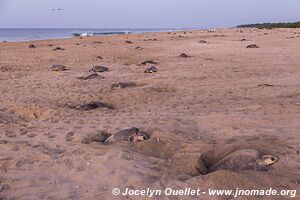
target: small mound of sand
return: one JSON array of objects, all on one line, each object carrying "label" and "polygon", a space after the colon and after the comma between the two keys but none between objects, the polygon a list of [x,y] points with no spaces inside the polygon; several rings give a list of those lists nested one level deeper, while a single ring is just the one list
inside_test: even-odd
[{"label": "small mound of sand", "polygon": [[29,121],[34,119],[39,120],[48,120],[55,119],[59,118],[59,111],[49,108],[50,107],[31,105],[25,105],[23,106],[11,106],[10,109],[13,114],[26,121]]}]

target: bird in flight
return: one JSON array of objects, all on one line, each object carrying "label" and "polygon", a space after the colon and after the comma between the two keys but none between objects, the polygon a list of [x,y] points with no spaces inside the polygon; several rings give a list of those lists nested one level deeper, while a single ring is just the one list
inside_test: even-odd
[{"label": "bird in flight", "polygon": [[57,11],[55,10],[59,11],[63,11],[65,9],[59,8],[57,9],[52,9],[52,11]]}]

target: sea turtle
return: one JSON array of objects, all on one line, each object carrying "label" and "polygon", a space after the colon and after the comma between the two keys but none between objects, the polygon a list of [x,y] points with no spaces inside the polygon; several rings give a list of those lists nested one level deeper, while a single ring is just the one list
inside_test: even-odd
[{"label": "sea turtle", "polygon": [[248,45],[247,48],[261,48],[259,46],[255,44],[250,44],[252,45]]},{"label": "sea turtle", "polygon": [[113,90],[115,88],[121,88],[124,89],[122,88],[132,87],[136,86],[136,83],[132,82],[118,82],[120,83],[112,84],[111,88],[112,86]]},{"label": "sea turtle", "polygon": [[190,56],[184,53],[182,53],[182,55],[181,53],[179,57],[183,58],[187,58],[190,57]]},{"label": "sea turtle", "polygon": [[235,171],[248,170],[267,171],[269,166],[275,163],[279,160],[278,158],[272,155],[260,155],[260,154],[257,150],[249,149],[243,149],[234,152],[219,161],[209,168],[209,173],[219,170],[230,170]]},{"label": "sea turtle", "polygon": [[85,80],[94,79],[104,79],[104,77],[99,75],[100,74],[94,73],[92,73],[88,75],[83,77],[79,77],[79,79]]},{"label": "sea turtle", "polygon": [[112,106],[105,103],[99,102],[89,102],[91,103],[87,103],[80,106],[80,110],[92,110],[100,108],[104,108],[113,109],[113,107]]},{"label": "sea turtle", "polygon": [[50,71],[64,71],[68,69],[63,65],[57,64],[56,64],[54,65],[52,65],[50,69]]},{"label": "sea turtle", "polygon": [[158,63],[152,60],[149,60],[142,62],[141,65],[145,65],[150,64],[157,65]]},{"label": "sea turtle", "polygon": [[57,47],[52,50],[55,51],[65,50],[66,49],[59,47]]},{"label": "sea turtle", "polygon": [[154,66],[152,66],[148,68],[143,72],[146,73],[153,73],[157,72],[157,68]]},{"label": "sea turtle", "polygon": [[146,133],[144,132],[140,132],[138,128],[134,127],[132,127],[130,128],[121,130],[117,132],[108,138],[104,143],[107,144],[114,143],[120,141],[138,142],[141,141],[147,140],[151,137]]},{"label": "sea turtle", "polygon": [[104,66],[94,66],[93,68],[89,70],[90,73],[105,72],[109,70],[109,68]]}]

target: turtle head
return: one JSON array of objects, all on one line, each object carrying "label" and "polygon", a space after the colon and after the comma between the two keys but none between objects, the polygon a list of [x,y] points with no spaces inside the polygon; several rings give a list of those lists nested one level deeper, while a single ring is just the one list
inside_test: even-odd
[{"label": "turtle head", "polygon": [[131,136],[129,140],[129,141],[134,142],[138,142],[150,139],[150,135],[148,133],[144,132],[137,132],[137,133]]},{"label": "turtle head", "polygon": [[150,139],[150,135],[148,133],[141,131],[142,132],[138,132],[137,135],[143,137],[143,140],[149,140]]},{"label": "turtle head", "polygon": [[264,165],[268,166],[272,165],[277,162],[278,162],[279,159],[276,157],[272,155],[264,155],[260,157],[262,158],[261,159]]},{"label": "turtle head", "polygon": [[129,141],[132,142],[139,142],[144,141],[144,137],[142,136],[137,135],[133,135],[132,138],[131,136]]}]

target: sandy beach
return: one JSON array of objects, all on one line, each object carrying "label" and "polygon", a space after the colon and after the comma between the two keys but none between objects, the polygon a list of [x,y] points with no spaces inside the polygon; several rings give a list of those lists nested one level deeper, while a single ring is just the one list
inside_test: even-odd
[{"label": "sandy beach", "polygon": [[[210,189],[255,189],[300,190],[300,29],[222,29],[213,31],[190,31],[151,33],[110,36],[100,36],[25,42],[0,42],[0,199],[104,199],[150,199],[145,196],[113,196],[112,188],[119,188],[123,193],[127,188],[142,190],[149,188],[163,190],[167,188],[181,189],[190,188],[206,191]],[[200,159],[204,166],[208,168],[231,153],[243,149],[253,149],[262,154],[278,156],[279,161],[264,171],[254,170],[233,171],[229,170],[221,170],[202,174],[197,167]],[[150,135],[150,139],[139,142],[118,142],[104,145],[104,135],[109,135],[129,127],[136,127]],[[202,193],[200,196],[168,196],[162,195],[151,198],[156,200],[173,199],[232,199],[232,196],[211,196]],[[83,80],[79,78],[87,76],[91,68],[100,65],[107,66],[109,70],[100,74],[103,78]],[[87,110],[77,109],[90,102],[102,102],[110,107]],[[291,196],[255,197],[241,196],[233,199],[291,199]],[[153,64],[142,65],[143,61],[154,61],[157,68],[157,73],[144,73],[145,69]],[[51,65],[65,65],[68,70],[56,72],[50,71]],[[260,48],[245,48],[254,43]],[[132,83],[124,87],[117,85],[120,83]],[[36,48],[28,48],[31,43]],[[183,52],[188,56],[180,56]],[[300,198],[299,193],[294,199]]]}]

